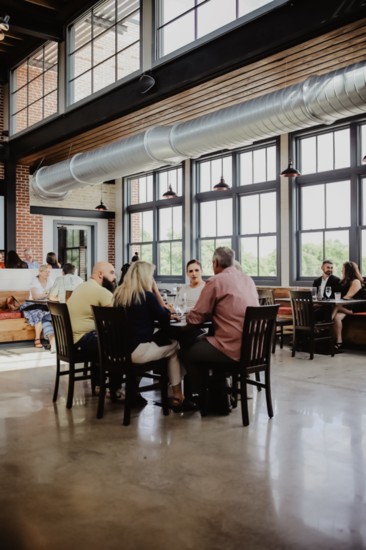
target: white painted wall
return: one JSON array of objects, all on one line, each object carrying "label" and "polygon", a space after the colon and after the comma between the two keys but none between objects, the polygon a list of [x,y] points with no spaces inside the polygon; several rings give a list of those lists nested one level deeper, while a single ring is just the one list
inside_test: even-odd
[{"label": "white painted wall", "polygon": [[115,180],[115,205],[114,203],[115,216],[115,268],[117,275],[117,279],[119,279],[120,270],[122,266],[125,262],[123,256],[123,212],[122,208],[123,204],[123,186],[122,179],[117,179],[119,180]]},{"label": "white painted wall", "polygon": [[[38,269],[0,269],[0,290],[3,291],[27,290],[31,288],[31,284],[33,280],[38,274]],[[53,281],[58,277],[62,275],[62,269],[53,269],[50,276]]]}]

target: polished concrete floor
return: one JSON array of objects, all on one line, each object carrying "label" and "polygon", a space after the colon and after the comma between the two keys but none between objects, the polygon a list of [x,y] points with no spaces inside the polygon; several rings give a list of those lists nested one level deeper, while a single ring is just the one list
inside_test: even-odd
[{"label": "polished concrete floor", "polygon": [[1,550],[76,549],[172,550],[291,549],[366,549],[366,365],[364,352],[349,352],[332,358],[318,354],[312,362],[302,352],[291,360],[289,348],[276,352],[273,364],[274,419],[267,419],[264,391],[249,401],[251,425],[242,428],[239,409],[227,417],[200,417],[199,413],[172,414],[165,418],[153,403],[134,413],[130,427],[121,426],[123,406],[107,403],[104,420],[95,420],[96,398],[91,397],[87,384],[78,383],[72,411],[65,410],[66,386],[62,384],[58,404],[52,405],[55,356],[45,351],[0,346],[0,546]]}]

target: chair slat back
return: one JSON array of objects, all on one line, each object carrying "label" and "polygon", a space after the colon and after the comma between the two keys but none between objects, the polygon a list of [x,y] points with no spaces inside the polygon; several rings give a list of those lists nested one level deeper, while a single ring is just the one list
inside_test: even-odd
[{"label": "chair slat back", "polygon": [[300,327],[312,327],[314,324],[313,305],[312,298],[312,294],[310,290],[296,291],[291,290],[290,293],[291,305],[293,314],[293,318],[295,326]]},{"label": "chair slat back", "polygon": [[257,289],[259,301],[260,305],[274,305],[274,300],[273,293],[271,289]]},{"label": "chair slat back", "polygon": [[97,330],[100,358],[104,366],[116,367],[126,365],[131,362],[130,354],[128,349],[129,335],[129,328],[125,309],[120,307],[114,307],[92,306],[93,313]]},{"label": "chair slat back", "polygon": [[48,306],[51,316],[55,335],[57,354],[62,358],[72,359],[74,355],[74,349],[72,329],[68,308],[66,304],[54,302],[48,302]]},{"label": "chair slat back", "polygon": [[270,363],[272,345],[272,341],[279,305],[265,305],[257,307],[247,307],[245,315],[242,340],[241,357],[241,364],[248,368]]}]

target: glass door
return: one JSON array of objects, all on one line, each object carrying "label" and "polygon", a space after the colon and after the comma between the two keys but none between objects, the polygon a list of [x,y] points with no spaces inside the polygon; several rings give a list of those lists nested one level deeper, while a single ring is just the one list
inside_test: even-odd
[{"label": "glass door", "polygon": [[85,225],[67,224],[57,224],[58,250],[58,257],[61,264],[70,263],[76,266],[78,275],[84,280],[87,280],[91,273],[92,265],[92,257],[93,245],[92,241],[93,235],[93,227]]}]

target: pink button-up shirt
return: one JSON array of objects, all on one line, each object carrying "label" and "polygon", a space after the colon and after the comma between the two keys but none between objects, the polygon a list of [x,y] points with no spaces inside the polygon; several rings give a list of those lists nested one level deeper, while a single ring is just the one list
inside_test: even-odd
[{"label": "pink button-up shirt", "polygon": [[240,357],[243,326],[245,313],[247,306],[259,306],[258,296],[254,281],[234,267],[229,267],[208,280],[195,306],[187,315],[187,324],[200,324],[208,319],[212,319],[214,327],[214,335],[206,337],[209,343],[234,360],[238,361]]}]

